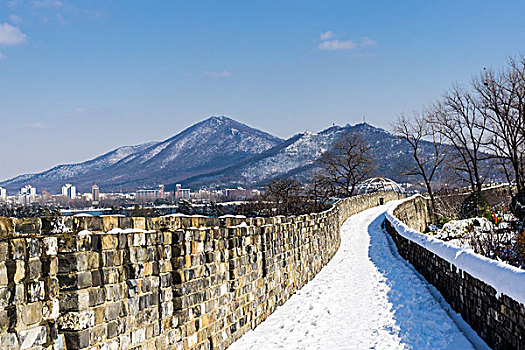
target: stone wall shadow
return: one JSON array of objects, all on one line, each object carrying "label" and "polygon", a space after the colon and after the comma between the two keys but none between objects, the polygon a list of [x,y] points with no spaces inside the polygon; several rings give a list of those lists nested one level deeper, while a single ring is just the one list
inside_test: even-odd
[{"label": "stone wall shadow", "polygon": [[399,335],[405,344],[414,349],[465,349],[472,348],[472,344],[461,335],[460,331],[454,323],[441,308],[439,301],[435,299],[428,288],[428,283],[415,273],[398,254],[396,247],[391,245],[387,232],[382,226],[386,215],[382,214],[368,226],[368,233],[370,237],[370,243],[368,256],[386,280],[385,282],[389,288],[387,294],[388,300],[392,305],[392,309],[396,322],[399,327]]}]

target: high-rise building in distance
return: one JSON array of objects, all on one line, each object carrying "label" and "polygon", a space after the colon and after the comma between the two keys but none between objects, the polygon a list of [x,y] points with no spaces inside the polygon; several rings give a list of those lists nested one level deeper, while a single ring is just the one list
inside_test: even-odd
[{"label": "high-rise building in distance", "polygon": [[100,195],[99,188],[98,186],[94,184],[92,187],[92,200],[94,203],[98,203],[100,199]]},{"label": "high-rise building in distance", "polygon": [[71,184],[67,184],[63,186],[62,187],[62,195],[70,199],[75,199],[76,197],[76,186],[75,186]]}]

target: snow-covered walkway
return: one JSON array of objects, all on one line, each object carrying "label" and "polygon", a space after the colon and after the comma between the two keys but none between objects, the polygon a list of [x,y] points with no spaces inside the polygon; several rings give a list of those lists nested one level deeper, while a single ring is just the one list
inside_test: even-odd
[{"label": "snow-covered walkway", "polygon": [[246,334],[229,348],[233,350],[258,349],[447,349],[473,349],[472,345],[430,292],[428,284],[423,280],[393,251],[385,232],[381,227],[385,211],[394,203],[370,209],[349,218],[341,228],[342,243],[338,252],[317,276],[280,307],[253,331]]}]

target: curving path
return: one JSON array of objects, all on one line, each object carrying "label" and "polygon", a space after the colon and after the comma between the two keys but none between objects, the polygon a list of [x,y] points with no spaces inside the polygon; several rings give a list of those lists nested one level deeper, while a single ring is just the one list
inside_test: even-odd
[{"label": "curving path", "polygon": [[385,205],[367,210],[349,218],[341,228],[341,247],[334,257],[317,276],[280,307],[254,330],[246,334],[228,349],[234,350],[261,349],[472,349],[473,346],[429,290],[433,289],[393,250],[385,231],[381,227],[385,211],[396,202],[390,202]]}]

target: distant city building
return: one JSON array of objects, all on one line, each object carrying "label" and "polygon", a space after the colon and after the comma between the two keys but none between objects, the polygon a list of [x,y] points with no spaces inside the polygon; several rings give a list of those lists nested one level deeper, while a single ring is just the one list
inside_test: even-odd
[{"label": "distant city building", "polygon": [[176,184],[175,197],[177,199],[189,199],[191,195],[191,190],[189,189],[183,189],[181,184]]},{"label": "distant city building", "polygon": [[255,197],[260,196],[260,191],[256,189],[250,189],[239,188],[235,189],[225,189],[224,191],[225,197],[226,197],[232,200],[243,200]]},{"label": "distant city building", "polygon": [[36,188],[30,185],[26,185],[25,187],[21,188],[20,193],[18,197],[18,200],[20,204],[29,204],[35,202],[37,194],[37,192]]},{"label": "distant city building", "polygon": [[153,189],[142,189],[137,191],[136,196],[136,200],[140,202],[148,202],[155,201],[158,197],[159,199],[159,190]]},{"label": "distant city building", "polygon": [[62,196],[66,197],[70,199],[75,199],[76,197],[76,186],[75,186],[71,184],[67,184],[63,186],[62,187]]},{"label": "distant city building", "polygon": [[3,202],[7,201],[7,190],[1,187],[0,188],[0,201],[4,201]]},{"label": "distant city building", "polygon": [[92,188],[91,195],[92,193],[92,201],[98,203],[100,200],[100,196],[99,187],[97,185],[93,185]]},{"label": "distant city building", "polygon": [[156,200],[157,199],[163,199],[167,197],[170,193],[169,192],[165,192],[165,187],[164,185],[160,185],[159,184],[158,189],[143,189],[137,190],[135,197],[135,200],[139,202],[151,202]]}]

